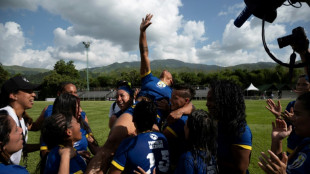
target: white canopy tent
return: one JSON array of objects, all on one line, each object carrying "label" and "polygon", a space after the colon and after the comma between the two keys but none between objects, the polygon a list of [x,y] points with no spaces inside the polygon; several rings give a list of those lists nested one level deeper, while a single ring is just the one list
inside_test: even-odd
[{"label": "white canopy tent", "polygon": [[249,87],[247,89],[246,87],[247,95],[248,97],[248,91],[259,91],[259,89],[257,88],[251,83]]},{"label": "white canopy tent", "polygon": [[250,86],[245,90],[250,91],[259,91],[258,87],[257,89],[251,82]]}]

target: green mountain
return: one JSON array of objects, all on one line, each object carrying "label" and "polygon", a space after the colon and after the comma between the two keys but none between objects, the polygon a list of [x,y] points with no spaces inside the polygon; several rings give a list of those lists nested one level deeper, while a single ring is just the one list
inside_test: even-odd
[{"label": "green mountain", "polygon": [[[208,65],[202,64],[188,63],[173,59],[168,59],[164,60],[155,60],[151,61],[151,67],[153,71],[161,71],[165,69],[169,70],[169,71],[174,73],[185,72],[201,72],[208,73],[218,71],[225,69],[232,69],[230,70],[239,69],[246,69],[250,71],[258,69],[268,69],[273,68],[278,64],[270,62],[261,62],[250,64],[242,64],[234,66],[227,67],[223,67],[215,65]],[[30,68],[19,66],[4,66],[3,64],[3,68],[8,71],[12,76],[19,73],[24,75],[34,82],[41,82],[45,76],[49,74],[51,70],[39,68]],[[133,62],[114,63],[106,66],[99,67],[89,68],[89,72],[94,76],[104,73],[119,72],[126,72],[130,71],[134,69],[139,71],[140,65],[140,61],[135,61]],[[82,76],[83,72],[85,75],[85,68],[79,71]]]},{"label": "green mountain", "polygon": [[[268,62],[261,62],[250,64],[242,64],[234,66],[228,67],[223,67],[215,65],[196,64],[192,63],[188,63],[173,59],[167,59],[165,60],[155,60],[151,61],[151,66],[152,70],[160,70],[166,69],[172,72],[203,72],[208,73],[225,69],[249,69],[247,70],[266,69],[273,68],[277,65],[276,63]],[[115,71],[119,72],[128,71],[134,69],[139,70],[140,65],[140,61],[136,61],[132,62],[114,63],[113,64],[106,66],[91,68],[89,68],[89,71],[93,73],[107,73]]]},{"label": "green mountain", "polygon": [[257,62],[259,63],[247,64],[241,64],[229,67],[226,68],[234,70],[237,69],[246,69],[251,70],[264,69],[268,69],[275,68],[277,64],[276,63],[268,62]]},{"label": "green mountain", "polygon": [[40,73],[44,73],[49,71],[51,70],[40,68],[29,68],[15,65],[11,66],[8,66],[2,65],[5,70],[9,72],[9,73],[13,75],[16,74],[20,74],[18,73],[25,75],[34,75]]}]

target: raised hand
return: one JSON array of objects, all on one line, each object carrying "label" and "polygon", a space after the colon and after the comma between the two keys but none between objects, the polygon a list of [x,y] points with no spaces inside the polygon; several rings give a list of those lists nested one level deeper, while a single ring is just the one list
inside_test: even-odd
[{"label": "raised hand", "polygon": [[289,136],[292,131],[292,126],[287,127],[287,125],[285,121],[280,119],[276,119],[275,124],[273,121],[272,124],[272,139],[277,140],[281,140],[288,136]]},{"label": "raised hand", "polygon": [[287,153],[282,153],[282,160],[281,160],[270,150],[268,150],[269,155],[270,153],[270,158],[263,152],[261,152],[262,157],[259,157],[260,162],[258,162],[259,167],[266,173],[269,174],[286,174],[286,170],[288,158],[286,154]]},{"label": "raised hand", "polygon": [[281,104],[279,100],[278,101],[277,106],[272,99],[268,99],[267,98],[266,103],[269,105],[265,107],[270,111],[270,112],[274,114],[276,118],[280,118],[281,116],[282,108]]},{"label": "raised hand", "polygon": [[150,22],[152,17],[154,16],[151,14],[147,14],[145,18],[142,18],[142,21],[140,25],[140,31],[142,31],[142,32],[146,30],[148,27],[148,26],[152,24],[152,22]]},{"label": "raised hand", "polygon": [[290,109],[290,111],[289,113],[286,109],[285,111],[281,113],[281,115],[285,120],[287,122],[293,123],[294,109],[292,106]]}]

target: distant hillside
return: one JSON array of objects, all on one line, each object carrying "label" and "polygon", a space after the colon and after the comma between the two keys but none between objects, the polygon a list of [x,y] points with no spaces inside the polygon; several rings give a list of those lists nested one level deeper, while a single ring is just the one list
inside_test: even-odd
[{"label": "distant hillside", "polygon": [[[234,66],[228,67],[223,67],[215,65],[196,64],[192,63],[186,63],[178,60],[172,59],[167,59],[165,60],[157,60],[151,61],[151,66],[152,70],[161,70],[166,69],[172,72],[203,72],[208,73],[221,70],[224,69],[249,69],[247,70],[266,69],[273,68],[277,65],[276,63],[268,62],[261,62],[250,64],[242,64]],[[114,71],[127,71],[132,69],[136,69],[138,70],[140,66],[140,62],[139,61],[135,61],[135,62],[114,63],[110,65],[106,66],[91,68],[89,70],[90,72],[97,73],[108,73]]]},{"label": "distant hillside", "polygon": [[[195,64],[182,62],[182,61],[172,59],[168,59],[166,60],[157,60],[151,61],[151,66],[152,70],[161,70],[166,69],[172,72],[180,72],[184,71],[195,72],[201,71],[206,73],[214,71],[219,70],[221,67],[214,65]],[[89,71],[95,73],[108,73],[114,71],[126,71],[130,70],[135,69],[139,70],[140,66],[140,62],[138,61],[134,62],[113,63],[113,64],[107,66],[92,68],[90,68]]]},{"label": "distant hillside", "polygon": [[14,65],[12,66],[8,66],[2,65],[5,70],[9,72],[9,73],[13,75],[16,74],[21,73],[19,74],[28,75],[34,75],[40,73],[44,73],[49,71],[51,70],[40,68],[30,68],[19,66]]},{"label": "distant hillside", "polygon": [[[157,60],[151,61],[151,67],[153,71],[157,70],[162,71],[160,70],[166,69],[172,72],[178,73],[179,72],[201,72],[208,73],[218,71],[225,69],[233,69],[231,70],[240,69],[248,69],[249,71],[259,69],[266,69],[273,68],[278,64],[270,62],[261,62],[250,64],[242,64],[234,66],[228,67],[223,67],[215,65],[196,64],[192,63],[188,63],[173,59],[168,59],[166,60]],[[19,66],[4,66],[3,64],[4,69],[8,71],[12,75],[20,73],[24,75],[30,79],[37,82],[41,82],[45,76],[49,74],[50,70],[46,69],[36,68],[30,68]],[[139,70],[140,64],[139,60],[134,62],[113,63],[107,66],[97,67],[93,68],[89,68],[89,70],[93,75],[97,74],[98,75],[102,73],[119,72],[123,72],[130,71],[134,69]],[[81,75],[86,70],[83,69],[79,71]]]},{"label": "distant hillside", "polygon": [[276,63],[268,62],[257,62],[259,63],[247,64],[241,64],[229,67],[226,68],[234,70],[237,69],[246,69],[250,70],[265,69],[275,68],[277,64]]}]

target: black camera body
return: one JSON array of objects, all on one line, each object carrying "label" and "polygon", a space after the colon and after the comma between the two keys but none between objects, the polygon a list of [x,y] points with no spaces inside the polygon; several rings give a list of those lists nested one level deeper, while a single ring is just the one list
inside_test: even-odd
[{"label": "black camera body", "polygon": [[294,46],[295,51],[300,52],[298,51],[307,50],[309,44],[307,38],[305,31],[303,27],[298,27],[292,30],[292,34],[287,36],[282,37],[277,39],[279,47],[280,48],[281,48],[285,47],[289,45]]}]

